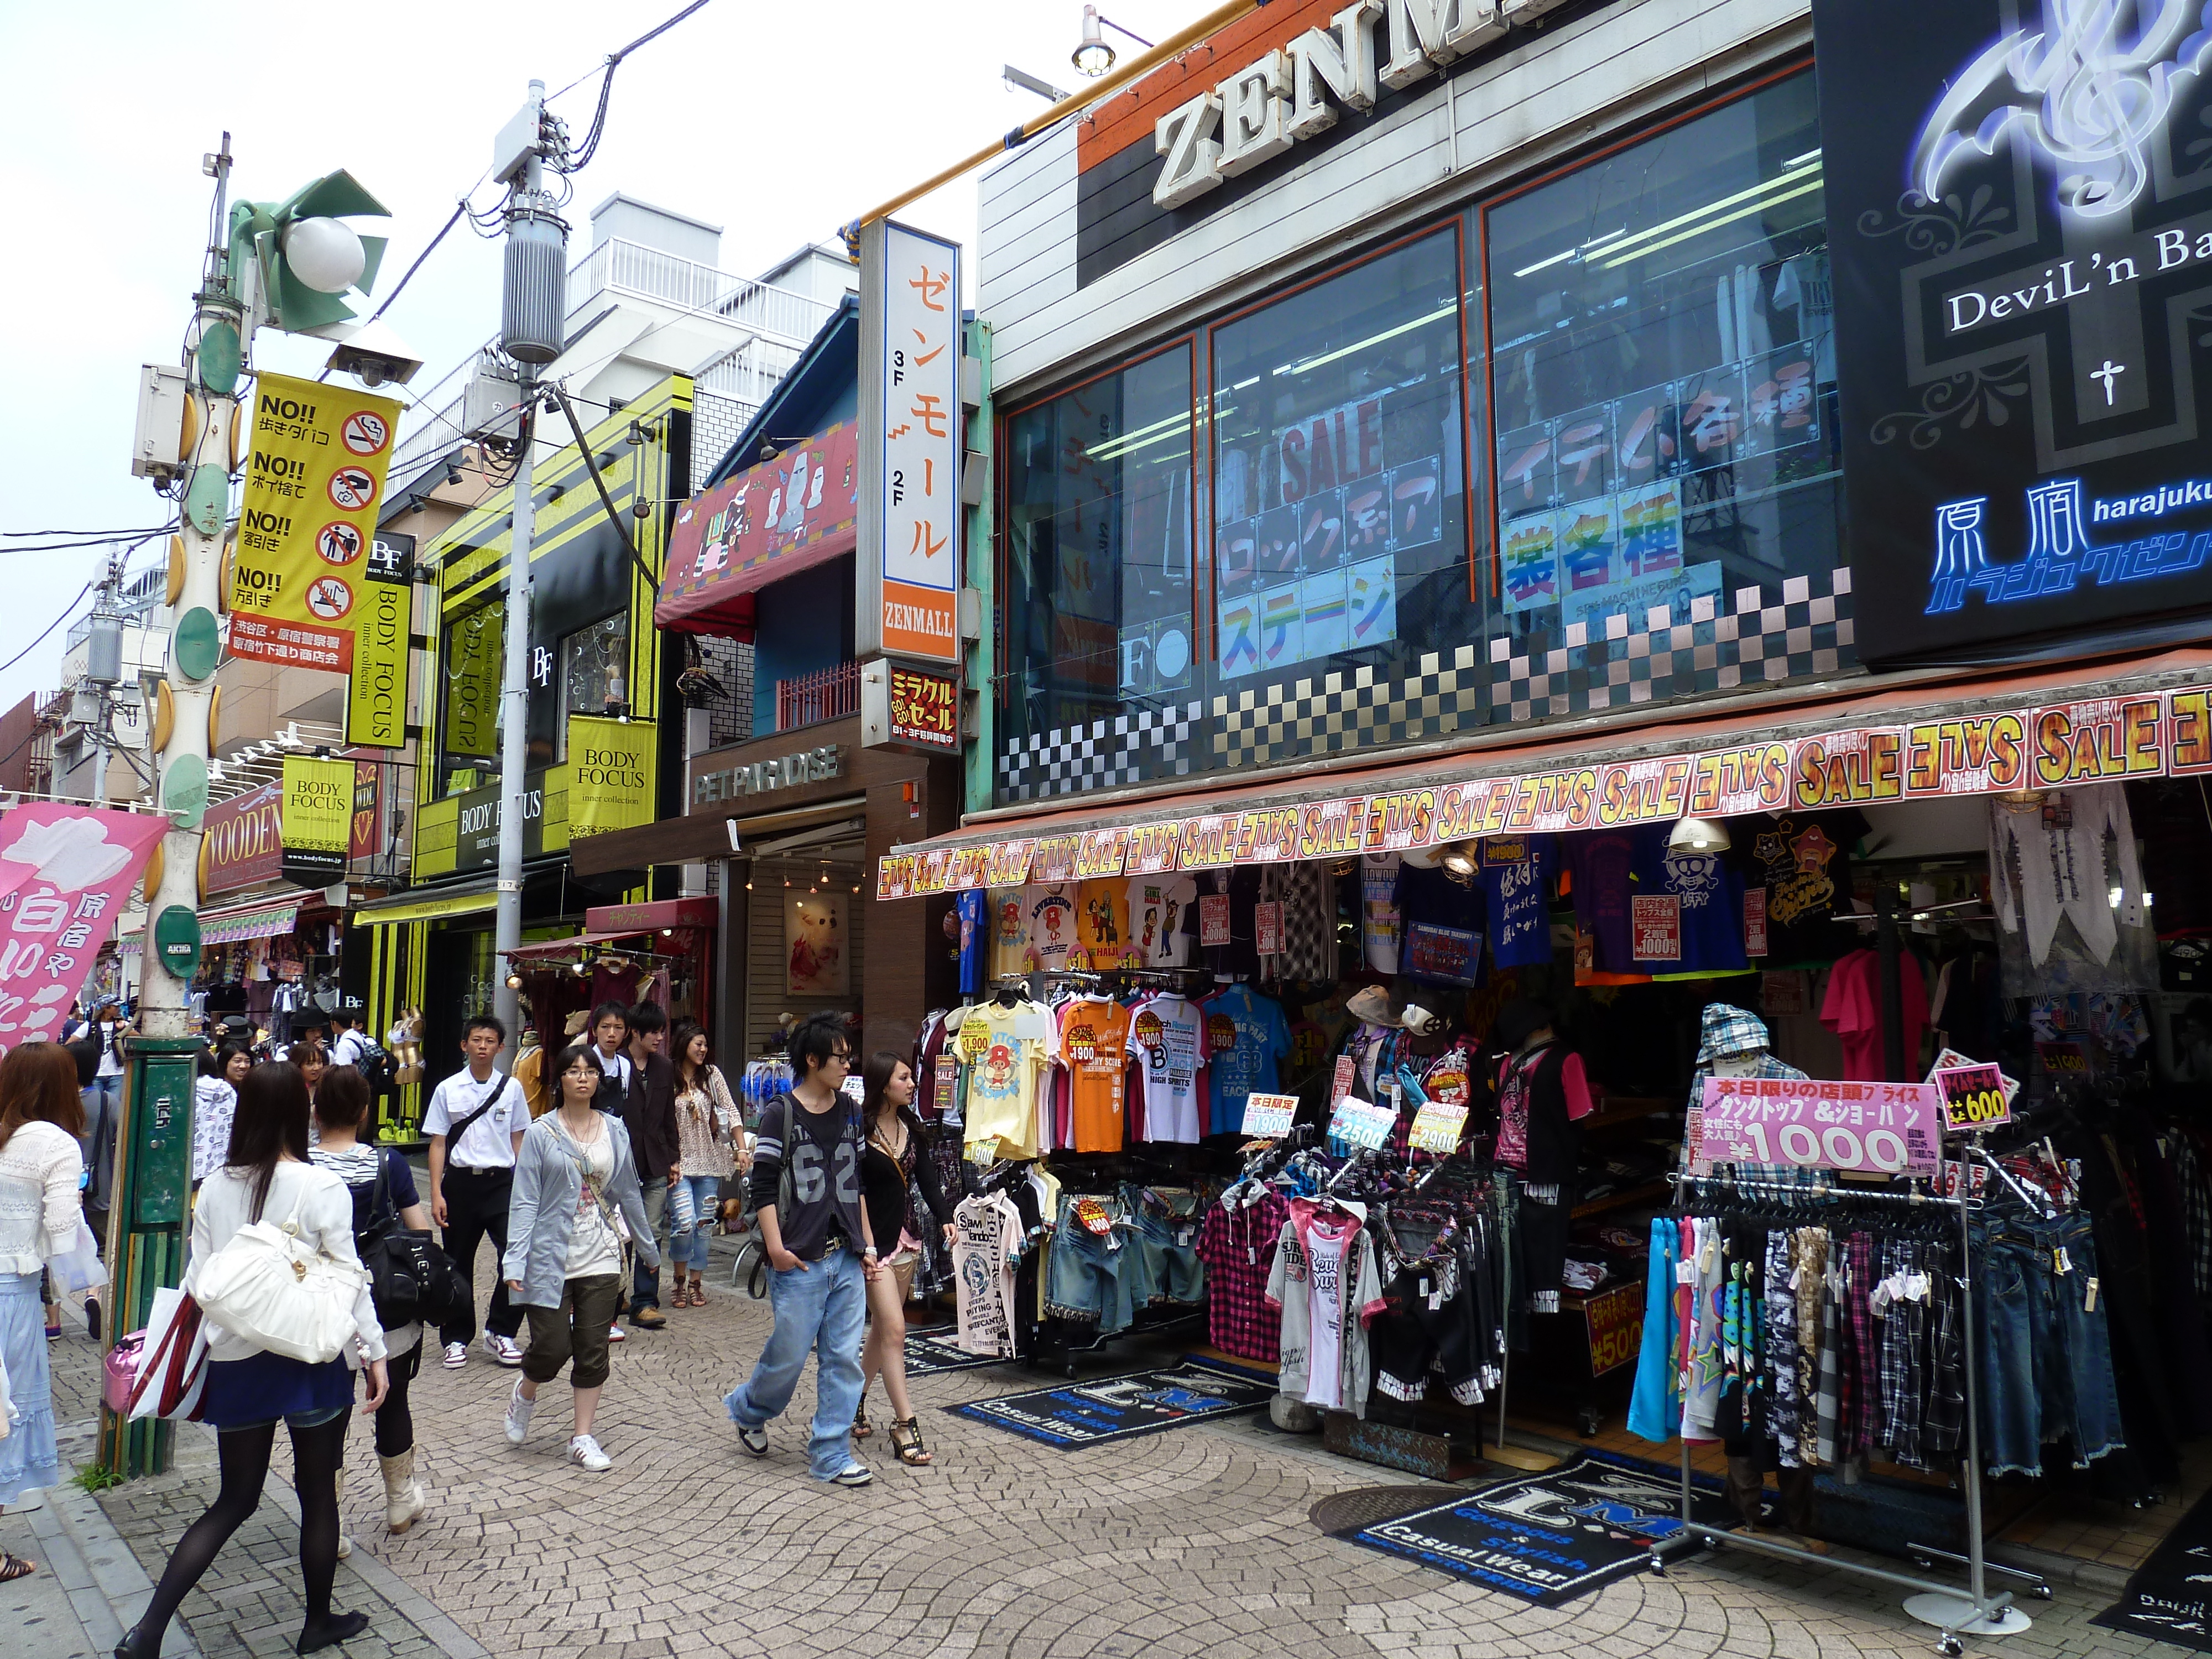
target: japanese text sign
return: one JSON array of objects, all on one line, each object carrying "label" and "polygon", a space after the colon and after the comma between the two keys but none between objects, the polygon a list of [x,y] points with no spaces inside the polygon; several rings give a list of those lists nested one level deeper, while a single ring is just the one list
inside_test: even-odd
[{"label": "japanese text sign", "polygon": [[1940,1159],[1943,1117],[1942,1091],[1932,1085],[1803,1079],[1708,1078],[1705,1084],[1695,1154],[1699,1167],[1739,1163],[1885,1174],[1935,1174]]},{"label": "japanese text sign", "polygon": [[1418,1109],[1409,1132],[1409,1145],[1412,1148],[1447,1156],[1457,1149],[1470,1109],[1465,1105],[1449,1105],[1432,1100],[1423,1103]]},{"label": "japanese text sign", "polygon": [[1942,1068],[1934,1073],[1931,1082],[1942,1091],[1948,1127],[1955,1133],[1987,1129],[2010,1121],[2009,1098],[2001,1071],[1994,1064]]},{"label": "japanese text sign", "polygon": [[894,665],[890,668],[890,729],[892,740],[948,750],[959,746],[959,700],[957,683],[947,677]]},{"label": "japanese text sign", "polygon": [[391,400],[329,385],[264,372],[258,375],[251,404],[251,454],[242,490],[229,594],[231,655],[349,673],[371,552],[400,406]]},{"label": "japanese text sign", "polygon": [[859,655],[875,652],[940,663],[959,660],[957,604],[961,562],[963,428],[960,248],[884,219],[864,228],[861,251],[861,484],[859,530]]},{"label": "japanese text sign", "polygon": [[169,823],[164,816],[105,811],[52,802],[34,802],[0,815],[0,1050],[29,1040],[55,1038],[70,1003],[79,995],[137,879]]},{"label": "japanese text sign", "polygon": [[1268,1139],[1281,1139],[1290,1133],[1299,1101],[1296,1095],[1255,1092],[1248,1096],[1241,1130],[1247,1136]]},{"label": "japanese text sign", "polygon": [[1395,1109],[1348,1096],[1337,1103],[1329,1124],[1329,1135],[1355,1146],[1377,1151],[1388,1143],[1398,1119]]},{"label": "japanese text sign", "polygon": [[1601,1376],[1634,1360],[1640,1352],[1645,1304],[1644,1286],[1632,1284],[1616,1286],[1589,1297],[1583,1304],[1592,1376]]}]

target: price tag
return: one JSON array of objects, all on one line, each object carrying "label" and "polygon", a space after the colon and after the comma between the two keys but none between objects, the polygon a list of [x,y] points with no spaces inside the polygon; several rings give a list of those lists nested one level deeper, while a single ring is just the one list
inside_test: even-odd
[{"label": "price tag", "polygon": [[1747,888],[1743,896],[1742,913],[1745,950],[1747,957],[1764,957],[1769,954],[1768,921],[1766,908],[1766,888]]},{"label": "price tag", "polygon": [[2002,1074],[1995,1065],[1978,1065],[1942,1069],[1934,1073],[1932,1081],[1942,1090],[1948,1129],[1954,1133],[1992,1127],[2010,1121],[2009,1097],[2004,1089]]},{"label": "price tag", "polygon": [[1335,1065],[1330,1093],[1332,1108],[1347,1096],[1353,1085],[1356,1074],[1356,1066],[1352,1056],[1349,1053],[1338,1056]]},{"label": "price tag", "polygon": [[[1945,1070],[1975,1066],[1983,1063],[1952,1048],[1945,1047],[1937,1052],[1925,1080],[1932,1084],[1937,1082],[1937,1074]],[[2016,1097],[2021,1086],[2018,1080],[2000,1072],[2000,1077],[2004,1095],[2008,1103]]]},{"label": "price tag", "polygon": [[1226,947],[1231,941],[1230,896],[1224,894],[1202,896],[1200,902],[1200,945],[1204,947]]},{"label": "price tag", "polygon": [[1348,1096],[1338,1103],[1330,1124],[1330,1134],[1355,1146],[1377,1151],[1388,1144],[1397,1121],[1397,1115],[1389,1109]]},{"label": "price tag", "polygon": [[2063,1077],[2086,1077],[2090,1071],[2087,1052],[2081,1043],[2071,1042],[2036,1042],[2033,1047],[2050,1073]]},{"label": "price tag", "polygon": [[1241,1130],[1247,1136],[1267,1139],[1281,1139],[1290,1133],[1299,1100],[1295,1095],[1255,1092],[1248,1096]]},{"label": "price tag", "polygon": [[1281,953],[1281,924],[1282,907],[1279,902],[1272,901],[1257,903],[1255,913],[1256,948],[1261,956],[1273,956]]},{"label": "price tag", "polygon": [[1466,1105],[1446,1105],[1432,1100],[1418,1109],[1409,1133],[1409,1145],[1413,1148],[1446,1156],[1457,1149],[1469,1110]]},{"label": "price tag", "polygon": [[1641,1283],[1613,1287],[1587,1299],[1584,1307],[1592,1376],[1601,1376],[1636,1359],[1641,1352],[1645,1295]]},{"label": "price tag", "polygon": [[954,1055],[940,1054],[936,1059],[934,1067],[934,1103],[937,1115],[941,1117],[957,1115],[954,1110],[957,1073],[957,1060]]}]

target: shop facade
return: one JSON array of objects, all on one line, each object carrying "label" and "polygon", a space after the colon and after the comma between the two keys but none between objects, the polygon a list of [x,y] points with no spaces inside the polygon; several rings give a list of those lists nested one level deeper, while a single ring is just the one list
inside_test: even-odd
[{"label": "shop facade", "polygon": [[[2035,1533],[2055,1504],[2203,1487],[2193,1367],[2207,1287],[2166,1328],[2145,1242],[2185,1212],[2128,1214],[2116,1191],[2203,1189],[2164,1149],[2212,1011],[2190,1012],[2186,937],[2211,925],[2201,860],[2212,506],[2190,483],[2203,348],[2182,337],[2199,180],[2145,137],[2064,179],[1988,76],[2008,20],[1994,4],[1870,20],[1861,9],[1639,0],[1560,8],[1267,6],[1013,155],[984,184],[978,315],[989,331],[995,429],[987,712],[988,775],[958,828],[877,860],[878,911],[951,899],[973,944],[957,997],[915,1057],[979,1170],[1031,1165],[1111,1206],[1135,1183],[1211,1195],[1254,1170],[1240,1154],[1251,1094],[1293,1096],[1269,1138],[1406,1167],[1448,1153],[1475,1239],[1494,1215],[1522,1246],[1471,1367],[1336,1406],[1452,1447],[1496,1435],[1452,1413],[1515,1385],[1618,1430],[1644,1340],[1654,1218],[1680,1210],[1716,1058],[1853,1086],[1917,1085],[1946,1054],[2002,1067],[2022,1128],[1985,1134],[1983,1177],[2082,1217],[2139,1303],[2081,1345],[2112,1379],[2130,1445],[1993,1462],[1990,1534]],[[1509,1070],[1529,1000],[1576,1059],[1570,1137],[1536,1148]],[[1944,1481],[1965,1448],[1897,1444],[1893,1420],[1873,1445],[1883,1479]],[[1018,1340],[1085,1344],[1113,1322],[1078,1303]],[[1929,1191],[1944,1176],[1918,1158],[1858,1170]],[[2024,1386],[1992,1372],[1966,1395],[1983,1412]],[[1030,1060],[1075,1108],[1022,1093]],[[2160,105],[2154,123],[2195,120],[2194,90]],[[1419,1138],[1423,1102],[1460,1109]]]}]

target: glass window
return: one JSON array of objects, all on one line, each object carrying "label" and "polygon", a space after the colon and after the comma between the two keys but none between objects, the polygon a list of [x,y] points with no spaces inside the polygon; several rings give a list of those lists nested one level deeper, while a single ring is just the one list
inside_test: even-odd
[{"label": "glass window", "polygon": [[495,777],[499,767],[504,603],[495,599],[447,623],[440,657],[443,682],[440,729],[442,748],[440,772],[441,796],[463,793]]},{"label": "glass window", "polygon": [[1680,627],[1727,616],[1740,587],[1830,570],[1840,562],[1832,316],[1814,80],[1808,72],[1760,90],[1506,201],[1486,212],[1499,603],[1515,632],[1564,627],[1569,647],[1666,623]]},{"label": "glass window", "polygon": [[1012,416],[1006,423],[1006,672],[1001,696],[1006,737],[1018,738],[1128,710],[1164,707],[1185,700],[1194,685],[1191,351],[1177,346]]},{"label": "glass window", "polygon": [[1212,662],[1214,690],[1240,691],[1274,678],[1310,678],[1328,668],[1382,663],[1468,638],[1469,597],[1462,477],[1465,441],[1459,392],[1462,357],[1457,229],[1451,226],[1319,282],[1213,331]]},{"label": "glass window", "polygon": [[601,716],[625,713],[629,700],[626,685],[628,635],[626,613],[618,613],[563,637],[559,646],[556,757],[565,756],[568,719],[572,713]]}]

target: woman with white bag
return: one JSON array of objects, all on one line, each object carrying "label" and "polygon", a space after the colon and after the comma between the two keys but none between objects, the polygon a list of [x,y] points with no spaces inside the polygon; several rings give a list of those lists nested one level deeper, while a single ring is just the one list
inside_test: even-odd
[{"label": "woman with white bag", "polygon": [[[51,1397],[49,1366],[40,1286],[43,1266],[76,1251],[82,1224],[79,1188],[83,1165],[79,1140],[84,1121],[74,1058],[58,1043],[20,1045],[0,1061],[0,1369],[4,1369],[14,1419],[0,1446],[0,1504],[11,1504],[28,1492],[59,1484],[61,1474]],[[0,1583],[35,1571],[35,1564],[0,1551]]]},{"label": "woman with white bag", "polygon": [[354,1242],[352,1196],[338,1176],[308,1162],[309,1092],[298,1066],[281,1062],[255,1067],[240,1086],[227,1163],[205,1181],[193,1213],[191,1249],[183,1286],[203,1307],[209,1346],[200,1418],[218,1431],[219,1497],[178,1542],[142,1620],[115,1650],[118,1659],[155,1659],[169,1620],[232,1534],[259,1506],[279,1419],[290,1434],[299,1504],[307,1620],[295,1650],[304,1655],[341,1642],[367,1628],[365,1613],[333,1613],[330,1604],[340,1534],[336,1484],[354,1389],[343,1349],[355,1346],[370,1379],[362,1410],[374,1413],[386,1395],[386,1341]]}]

